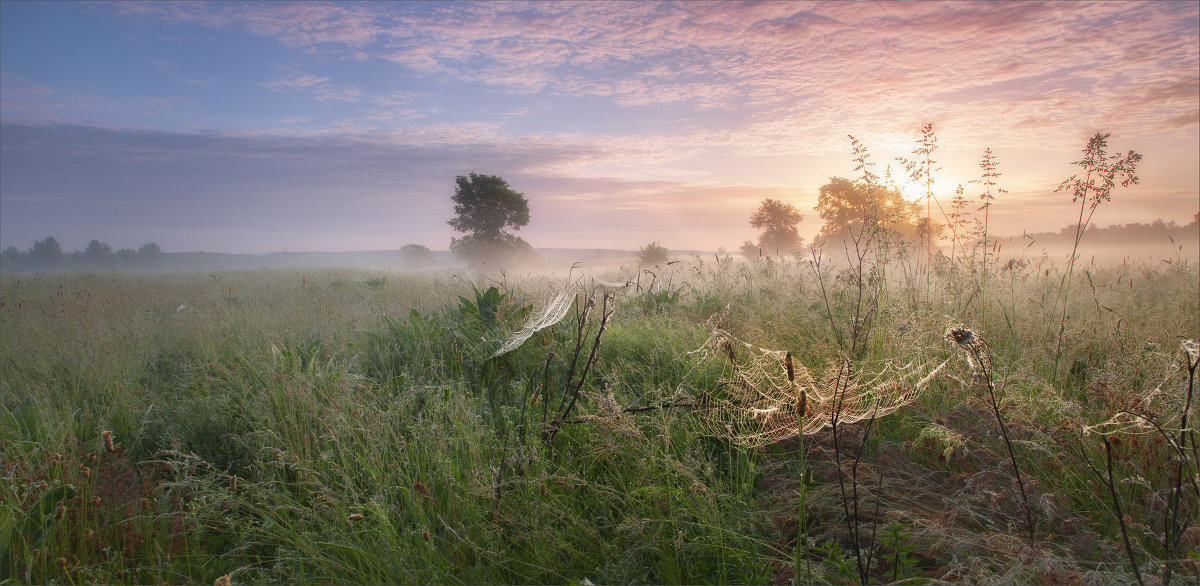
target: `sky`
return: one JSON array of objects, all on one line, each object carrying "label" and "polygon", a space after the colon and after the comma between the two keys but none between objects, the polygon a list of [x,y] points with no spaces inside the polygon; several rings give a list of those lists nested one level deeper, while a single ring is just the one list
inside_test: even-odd
[{"label": "sky", "polygon": [[118,250],[157,241],[165,251],[237,252],[383,250],[412,243],[443,251],[449,247],[455,177],[473,172],[500,175],[529,200],[532,221],[517,233],[536,248],[638,248],[653,240],[671,249],[730,250],[757,236],[748,218],[766,197],[794,204],[805,216],[798,229],[809,241],[822,224],[814,209],[819,188],[833,177],[855,177],[848,134],[868,147],[877,173],[903,174],[894,158],[911,155],[923,125],[931,122],[938,139],[934,193],[945,203],[960,182],[968,196],[978,197],[979,161],[986,147],[994,151],[1005,190],[989,213],[990,230],[1002,234],[1057,230],[1078,218],[1070,195],[1053,190],[1071,174],[1090,135],[1109,132],[1112,152],[1141,152],[1140,185],[1116,191],[1092,218],[1099,226],[1166,219],[1188,224],[1200,206],[1200,2],[1109,2],[390,2],[378,3],[28,2],[0,1],[0,247],[27,248],[52,235],[70,252],[97,238]]}]

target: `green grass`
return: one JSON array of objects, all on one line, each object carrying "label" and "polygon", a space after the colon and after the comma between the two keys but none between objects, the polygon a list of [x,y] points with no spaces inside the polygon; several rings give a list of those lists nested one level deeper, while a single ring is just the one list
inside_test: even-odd
[{"label": "green grass", "polygon": [[[697,583],[858,582],[828,430],[752,451],[707,434],[687,406],[635,412],[621,410],[694,399],[723,376],[720,367],[695,355],[714,326],[762,347],[789,350],[816,373],[838,358],[838,340],[828,324],[849,322],[855,283],[831,271],[829,310],[808,264],[774,259],[749,263],[711,260],[678,265],[618,294],[615,312],[573,413],[550,445],[541,432],[577,385],[599,322],[599,296],[572,376],[578,309],[499,359],[487,359],[533,303],[536,313],[558,283],[536,280],[470,283],[458,278],[327,270],[155,275],[93,274],[4,275],[0,291],[0,583],[210,583],[225,575],[236,583]],[[1021,505],[986,392],[960,357],[913,404],[875,422],[859,462],[860,535],[875,535],[870,581],[1073,582],[1133,580],[1107,490],[1087,465],[1104,463],[1100,436],[1079,431],[1135,406],[1172,428],[1182,414],[1180,341],[1198,338],[1197,268],[1176,265],[1087,267],[1091,279],[1076,275],[1061,363],[1055,370],[1057,269],[1050,265],[988,276],[988,332],[970,277],[935,274],[928,292],[924,275],[892,284],[865,337],[864,365],[922,355],[941,359],[955,355],[941,337],[947,326],[963,323],[982,333],[991,348],[1000,401],[1027,485],[1038,538],[1028,545]],[[1116,434],[1115,471],[1143,576],[1156,580],[1164,568],[1163,505],[1176,463],[1159,434]],[[1173,571],[1178,583],[1199,580],[1196,527],[1186,529]],[[843,460],[857,452],[863,424],[843,426]],[[462,309],[479,304],[492,284],[487,321]],[[1198,497],[1185,481],[1181,510],[1194,515]],[[598,280],[623,282],[633,269],[598,275]],[[801,515],[801,459],[809,475]]]}]

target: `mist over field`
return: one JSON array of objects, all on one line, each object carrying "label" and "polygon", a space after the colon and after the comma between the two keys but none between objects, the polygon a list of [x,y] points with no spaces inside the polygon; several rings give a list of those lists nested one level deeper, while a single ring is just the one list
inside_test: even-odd
[{"label": "mist over field", "polygon": [[[391,272],[450,272],[476,268],[448,251],[434,251],[430,262],[414,262],[398,250],[327,252],[282,252],[259,254],[243,254],[192,252],[165,253],[151,261],[118,256],[94,258],[81,251],[69,253],[55,263],[40,263],[18,255],[0,255],[0,273],[24,273],[73,271],[194,272],[258,269],[339,268]],[[1200,227],[1194,222],[1187,225],[1139,225],[1137,229],[1123,231],[1120,226],[1090,227],[1080,254],[1091,262],[1159,262],[1163,260],[1200,262]],[[534,249],[532,257],[508,267],[523,272],[560,272],[576,264],[589,269],[605,269],[625,265],[635,268],[638,263],[638,250],[601,249]],[[1072,254],[1074,231],[1068,226],[1061,231],[996,237],[993,245],[997,259],[1031,262],[1046,261],[1061,262]],[[715,259],[726,257],[749,259],[773,255],[755,252],[748,256],[722,249],[716,250],[670,250],[670,257],[677,260],[694,258]],[[815,247],[810,246],[790,253],[789,257],[803,261],[809,260]],[[834,257],[828,261],[836,264],[840,259]]]}]

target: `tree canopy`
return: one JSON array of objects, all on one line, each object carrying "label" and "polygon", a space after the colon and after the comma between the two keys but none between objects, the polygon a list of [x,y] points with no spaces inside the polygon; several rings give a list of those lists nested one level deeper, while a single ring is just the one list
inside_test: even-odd
[{"label": "tree canopy", "polygon": [[435,254],[428,248],[419,244],[407,244],[402,247],[400,251],[403,262],[407,265],[414,267],[420,267],[427,266],[435,262]]},{"label": "tree canopy", "polygon": [[[824,222],[818,238],[824,241],[838,240],[847,235],[861,236],[865,228],[879,230],[889,237],[897,236],[902,240],[912,240],[926,222],[917,203],[905,200],[897,189],[873,183],[865,184],[834,176],[829,182],[820,188],[816,210]],[[934,225],[935,236],[941,226]]]},{"label": "tree canopy", "polygon": [[750,219],[751,226],[761,231],[758,243],[759,247],[769,252],[773,251],[776,255],[789,254],[801,246],[802,240],[798,233],[797,226],[804,217],[793,205],[768,198],[764,200],[760,206],[753,214]]},{"label": "tree canopy", "polygon": [[455,192],[452,197],[456,217],[447,222],[456,231],[466,235],[451,239],[450,251],[474,264],[483,264],[510,260],[531,249],[529,244],[506,229],[516,231],[528,224],[530,217],[528,202],[522,193],[513,190],[503,178],[493,175],[480,175],[473,172],[466,176],[457,176]]},{"label": "tree canopy", "polygon": [[156,242],[151,242],[146,244],[145,244],[138,249],[138,254],[148,258],[157,258],[161,253],[161,248]]},{"label": "tree canopy", "polygon": [[747,239],[739,248],[739,252],[743,255],[744,258],[753,259],[762,256],[762,249],[755,243]]},{"label": "tree canopy", "polygon": [[93,239],[89,243],[84,251],[89,260],[100,260],[108,257],[112,252],[112,247],[106,243]]},{"label": "tree canopy", "polygon": [[657,241],[653,241],[646,246],[640,249],[638,256],[639,262],[644,265],[656,264],[666,262],[669,258],[669,250]]},{"label": "tree canopy", "polygon": [[63,254],[61,246],[54,237],[49,237],[40,241],[36,241],[30,251],[30,257],[35,263],[42,264],[51,264],[56,263],[62,258]]}]

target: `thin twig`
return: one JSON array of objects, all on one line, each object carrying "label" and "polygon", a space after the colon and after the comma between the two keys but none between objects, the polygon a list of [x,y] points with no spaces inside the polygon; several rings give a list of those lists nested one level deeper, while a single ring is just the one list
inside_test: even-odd
[{"label": "thin twig", "polygon": [[1118,520],[1124,543],[1124,545],[1137,581],[1139,585],[1144,584],[1129,540],[1126,526],[1124,521],[1124,517],[1114,483],[1113,476],[1111,445],[1106,435],[1102,437],[1106,453],[1107,479],[1107,485],[1112,498],[1116,516]]}]

